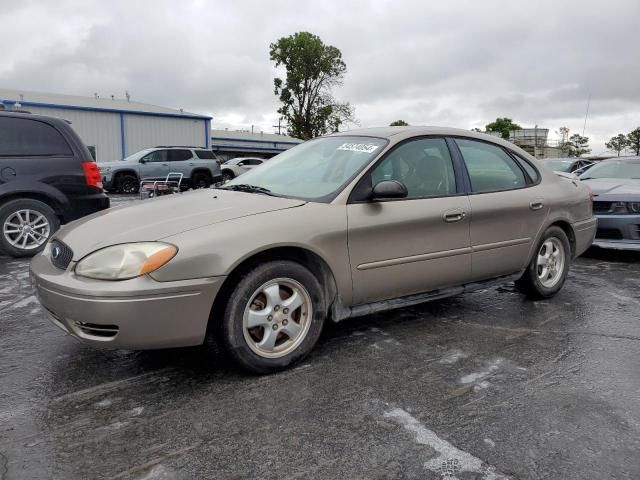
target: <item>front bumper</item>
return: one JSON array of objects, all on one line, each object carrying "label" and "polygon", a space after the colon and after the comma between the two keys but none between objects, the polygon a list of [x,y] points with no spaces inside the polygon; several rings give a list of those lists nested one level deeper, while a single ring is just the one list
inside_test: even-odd
[{"label": "front bumper", "polygon": [[120,348],[137,350],[189,346],[203,343],[213,302],[224,279],[219,277],[168,282],[158,282],[147,276],[121,281],[102,281],[77,277],[73,272],[73,265],[63,271],[52,265],[48,257],[40,253],[31,262],[31,278],[38,299],[56,326],[85,343],[102,348]]},{"label": "front bumper", "polygon": [[640,215],[598,215],[598,228],[593,245],[601,248],[640,251]]}]

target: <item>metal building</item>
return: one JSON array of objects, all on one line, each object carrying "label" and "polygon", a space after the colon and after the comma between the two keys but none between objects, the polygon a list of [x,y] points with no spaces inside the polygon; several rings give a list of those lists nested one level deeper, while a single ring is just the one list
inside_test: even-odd
[{"label": "metal building", "polygon": [[248,156],[264,158],[270,158],[302,142],[302,140],[296,138],[283,135],[271,134],[261,132],[255,133],[248,131],[212,130],[211,147],[219,158],[226,160],[237,157],[244,157]]},{"label": "metal building", "polygon": [[34,92],[19,90],[0,89],[0,102],[9,110],[26,110],[32,113],[58,117],[68,120],[98,161],[112,161],[121,159],[144,148],[160,145],[184,145],[210,147],[210,133],[211,117],[133,101],[129,97],[123,99],[111,97],[103,98],[96,95],[89,97]]}]

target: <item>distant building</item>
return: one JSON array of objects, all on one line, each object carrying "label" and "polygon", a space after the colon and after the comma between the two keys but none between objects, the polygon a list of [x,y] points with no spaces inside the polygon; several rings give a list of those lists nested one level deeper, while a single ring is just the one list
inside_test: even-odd
[{"label": "distant building", "polygon": [[112,161],[121,159],[144,148],[162,145],[181,145],[210,147],[210,135],[211,117],[159,106],[132,101],[127,94],[126,98],[100,97],[96,94],[92,97],[77,96],[16,90],[0,89],[0,101],[7,110],[24,110],[34,113],[62,118],[71,122],[72,126],[89,148],[97,161]]},{"label": "distant building", "polygon": [[211,143],[211,147],[220,159],[226,160],[232,158],[250,156],[264,158],[270,158],[302,142],[302,140],[284,135],[270,134],[261,132],[259,133],[253,133],[246,131],[216,130],[212,130]]}]

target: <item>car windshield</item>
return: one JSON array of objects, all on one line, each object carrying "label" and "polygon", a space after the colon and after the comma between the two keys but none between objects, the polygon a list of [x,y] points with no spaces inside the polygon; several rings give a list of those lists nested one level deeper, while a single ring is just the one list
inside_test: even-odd
[{"label": "car windshield", "polygon": [[138,160],[143,156],[148,153],[152,151],[152,149],[145,149],[140,151],[139,151],[123,159],[122,161],[129,161],[129,162]]},{"label": "car windshield", "polygon": [[224,164],[229,165],[235,165],[244,160],[246,159],[242,158],[234,158],[224,162]]},{"label": "car windshield", "polygon": [[579,178],[584,179],[612,178],[625,179],[640,179],[640,159],[636,160],[608,160],[592,167],[582,174]]},{"label": "car windshield", "polygon": [[573,160],[556,159],[552,160],[544,160],[544,165],[545,165],[555,171],[569,172],[574,161]]},{"label": "car windshield", "polygon": [[380,152],[388,141],[380,138],[353,136],[336,136],[334,137],[325,137],[309,141],[292,148],[274,157],[260,166],[225,184],[225,188],[235,185],[248,185],[268,190],[275,195],[320,201],[329,201],[360,171]]}]

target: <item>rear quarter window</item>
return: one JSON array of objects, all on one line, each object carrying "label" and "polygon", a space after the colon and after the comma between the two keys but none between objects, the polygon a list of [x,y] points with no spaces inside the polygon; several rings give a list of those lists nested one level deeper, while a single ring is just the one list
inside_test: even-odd
[{"label": "rear quarter window", "polygon": [[48,124],[37,120],[9,117],[4,117],[0,119],[0,156],[39,156],[62,155],[72,155],[72,150],[60,132],[52,126]]},{"label": "rear quarter window", "polygon": [[212,150],[195,150],[196,156],[200,159],[209,159],[213,160],[217,158],[215,156]]}]

